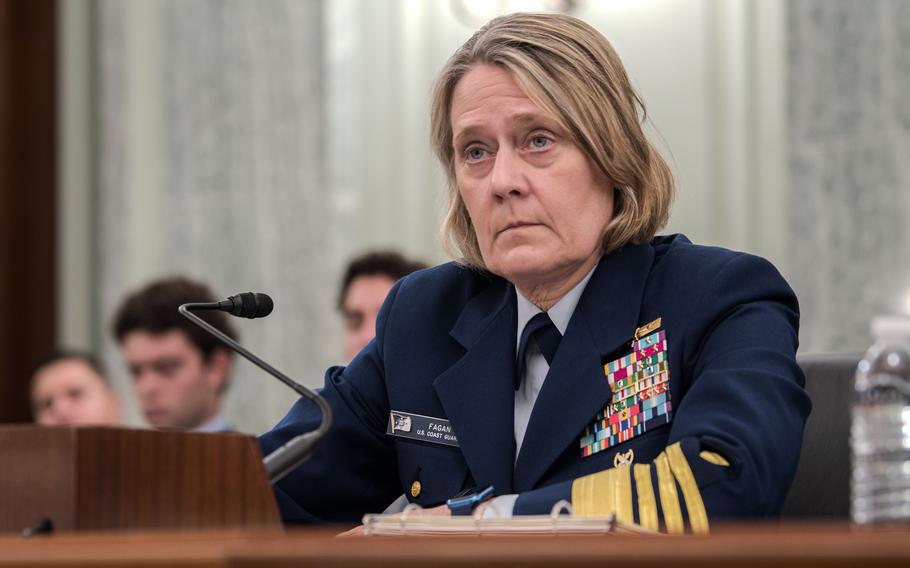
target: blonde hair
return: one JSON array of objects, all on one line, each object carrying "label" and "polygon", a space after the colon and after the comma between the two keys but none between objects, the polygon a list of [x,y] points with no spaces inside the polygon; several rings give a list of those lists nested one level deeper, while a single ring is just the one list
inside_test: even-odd
[{"label": "blonde hair", "polygon": [[602,253],[607,254],[629,243],[646,243],[666,224],[674,194],[674,183],[669,167],[645,136],[641,126],[646,114],[643,104],[631,85],[621,61],[607,40],[591,26],[576,18],[554,14],[514,14],[493,19],[479,30],[451,57],[437,79],[433,92],[431,116],[431,143],[446,172],[448,183],[448,209],[442,228],[443,244],[448,252],[462,263],[475,268],[485,269],[475,231],[456,184],[452,126],[450,117],[453,92],[460,79],[476,64],[494,64],[508,69],[530,99],[555,118],[570,133],[574,142],[614,184],[614,215],[605,228]]}]

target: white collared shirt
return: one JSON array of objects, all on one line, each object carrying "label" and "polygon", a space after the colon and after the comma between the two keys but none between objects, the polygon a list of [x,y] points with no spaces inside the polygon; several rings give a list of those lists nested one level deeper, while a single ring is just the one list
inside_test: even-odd
[{"label": "white collared shirt", "polygon": [[[526,360],[525,371],[514,399],[514,432],[516,445],[515,460],[519,454],[534,405],[548,373],[550,367],[535,341],[530,341],[525,353]],[[562,298],[546,312],[560,333],[564,335],[582,294],[594,271],[596,265],[585,277]],[[529,321],[542,310],[516,290],[517,310],[516,343],[516,358],[522,332]],[[485,518],[506,518],[511,517],[518,494],[494,497],[489,503],[482,513]]]},{"label": "white collared shirt", "polygon": [[[516,445],[515,461],[519,454],[532,410],[549,370],[549,366],[535,341],[530,341],[526,350],[525,371],[519,389],[515,392],[514,407],[514,430]],[[565,334],[567,327],[582,294],[593,273],[594,268],[562,298],[546,312],[561,335]],[[542,310],[516,290],[517,307],[516,348],[515,353],[517,357],[521,335],[528,322]]]}]

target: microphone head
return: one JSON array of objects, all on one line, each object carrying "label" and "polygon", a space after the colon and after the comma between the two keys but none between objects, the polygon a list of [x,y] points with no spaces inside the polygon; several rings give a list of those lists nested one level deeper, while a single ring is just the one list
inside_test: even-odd
[{"label": "microphone head", "polygon": [[232,306],[228,311],[235,316],[252,319],[264,317],[268,316],[272,312],[274,305],[273,300],[267,294],[261,293],[246,292],[229,297]]}]

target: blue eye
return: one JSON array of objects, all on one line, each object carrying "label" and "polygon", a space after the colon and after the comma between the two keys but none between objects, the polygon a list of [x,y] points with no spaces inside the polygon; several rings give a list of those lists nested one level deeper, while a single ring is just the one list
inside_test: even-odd
[{"label": "blue eye", "polygon": [[467,156],[469,160],[479,160],[483,159],[485,155],[485,152],[482,148],[474,147],[467,150]]},{"label": "blue eye", "polygon": [[551,142],[549,138],[542,136],[534,136],[530,139],[531,145],[535,149],[542,149],[547,147]]}]

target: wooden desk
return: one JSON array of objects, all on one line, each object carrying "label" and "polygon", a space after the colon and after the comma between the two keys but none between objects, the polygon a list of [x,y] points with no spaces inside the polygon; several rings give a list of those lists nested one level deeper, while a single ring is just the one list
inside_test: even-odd
[{"label": "wooden desk", "polygon": [[[174,532],[144,531],[140,532],[68,533],[38,536],[28,539],[5,535],[0,536],[0,568],[23,567],[34,568],[38,566],[75,568],[124,566],[133,567],[175,567],[179,566],[212,567],[226,567],[230,551],[241,551],[248,545],[285,541],[288,537],[280,531],[238,529],[234,530]],[[313,533],[307,537],[328,539],[329,535]]]},{"label": "wooden desk", "polygon": [[853,530],[843,525],[790,525],[783,527],[756,525],[717,527],[709,537],[653,537],[631,536],[588,537],[420,537],[337,539],[324,530],[306,531],[242,531],[107,533],[57,535],[26,540],[9,537],[0,538],[0,568],[47,566],[108,566],[285,567],[318,566],[349,567],[498,567],[516,565],[543,566],[686,567],[727,567],[740,568],[764,566],[859,566],[879,568],[910,565],[910,527],[871,531]]},{"label": "wooden desk", "polygon": [[281,528],[281,521],[270,484],[266,476],[258,443],[252,436],[232,433],[204,433],[177,431],[160,431],[115,427],[40,427],[32,425],[0,425],[0,534],[17,533],[24,527],[34,526],[44,519],[50,519],[58,531],[103,531],[115,529],[136,530],[226,528],[236,526]]}]

